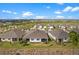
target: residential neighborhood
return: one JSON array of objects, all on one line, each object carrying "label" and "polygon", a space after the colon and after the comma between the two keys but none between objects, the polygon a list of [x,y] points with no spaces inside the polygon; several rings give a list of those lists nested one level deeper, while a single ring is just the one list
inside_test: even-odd
[{"label": "residential neighborhood", "polygon": [[[3,52],[5,52],[6,51],[6,53],[5,54],[17,54],[18,52],[19,54],[74,54],[75,53],[75,54],[78,54],[78,52],[74,52],[74,51],[77,51],[77,50],[75,50],[75,49],[79,49],[79,41],[78,40],[79,40],[79,21],[73,21],[73,22],[71,21],[69,22],[69,21],[65,21],[64,19],[63,21],[59,21],[57,20],[57,21],[21,21],[21,22],[20,21],[16,21],[16,22],[10,21],[10,22],[7,21],[6,22],[1,22],[1,25],[0,25],[0,48],[1,50],[0,51],[4,51],[1,53],[0,54],[4,54]],[[8,50],[7,49],[11,49],[8,53]],[[20,50],[22,49],[23,50],[23,52],[21,51]],[[74,51],[73,51],[73,48],[75,48]],[[58,52],[57,51],[60,51],[60,53]],[[14,53],[12,53],[12,50]],[[54,50],[56,50],[55,52]],[[16,52],[14,52],[15,50]],[[67,52],[66,52],[67,49]],[[13,50],[13,49],[15,49]],[[30,50],[28,51],[28,50]],[[35,50],[35,52],[34,51]],[[46,51],[44,52],[44,51]],[[73,53],[72,52],[73,51]],[[17,50],[16,50],[17,49]],[[10,52],[11,51],[11,52]],[[27,51],[27,52],[26,51]],[[10,52],[10,53],[9,53]],[[36,53],[35,53],[36,52]]]},{"label": "residential neighborhood", "polygon": [[[31,24],[33,25],[29,27],[31,28],[25,28],[27,29],[21,28],[19,27],[27,27],[28,23],[26,26],[24,26],[20,23],[21,24],[17,26],[16,24],[14,28],[13,26],[15,25],[12,25],[10,26],[11,23],[7,22],[8,23],[5,23],[2,25],[6,24],[4,25],[7,26],[8,30],[7,28],[6,31],[1,30],[3,31],[0,33],[0,41],[3,41],[1,42],[5,41],[12,42],[17,41],[21,41],[21,40],[25,41],[23,40],[30,42],[48,42],[51,37],[51,40],[54,40],[58,42],[59,41],[68,42],[69,41],[69,37],[68,33],[71,33],[69,32],[74,31],[78,33],[79,29],[78,27],[79,27],[78,25],[74,25],[73,23],[73,25],[65,24],[54,24],[52,23],[51,25],[49,21],[47,24],[42,23],[44,24],[38,23],[40,24]],[[8,27],[7,24],[8,24],[10,25]],[[10,28],[11,27],[13,28]]]}]

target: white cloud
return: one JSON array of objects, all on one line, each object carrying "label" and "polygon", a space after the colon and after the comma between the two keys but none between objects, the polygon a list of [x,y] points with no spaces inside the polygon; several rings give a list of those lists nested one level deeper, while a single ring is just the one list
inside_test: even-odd
[{"label": "white cloud", "polygon": [[17,12],[13,12],[13,14],[17,14]]},{"label": "white cloud", "polygon": [[13,19],[20,19],[20,17],[16,17]]},{"label": "white cloud", "polygon": [[[70,6],[68,6],[64,8],[64,10],[55,11],[55,14],[61,14],[65,12],[71,12],[72,8],[73,10],[74,8]],[[77,7],[77,9],[78,9],[78,8]]]},{"label": "white cloud", "polygon": [[63,12],[59,11],[55,11],[55,14],[61,14]]},{"label": "white cloud", "polygon": [[59,3],[56,4],[62,5],[65,3],[61,2]]},{"label": "white cloud", "polygon": [[44,16],[37,16],[34,18],[39,19],[44,19],[46,17]]},{"label": "white cloud", "polygon": [[64,16],[59,15],[55,17],[57,18],[55,19],[64,19]]},{"label": "white cloud", "polygon": [[32,16],[34,14],[31,12],[25,12],[21,15],[24,17],[28,16]]},{"label": "white cloud", "polygon": [[71,12],[78,11],[79,11],[79,7],[74,7],[71,11]]},{"label": "white cloud", "polygon": [[79,11],[79,7],[74,7],[68,6],[62,11],[65,12],[70,12],[68,11],[72,12]]},{"label": "white cloud", "polygon": [[72,10],[72,7],[71,6],[67,6],[63,11],[63,12],[67,12]]},{"label": "white cloud", "polygon": [[7,10],[2,10],[3,13],[13,13],[11,11]]},{"label": "white cloud", "polygon": [[8,10],[2,10],[3,13],[15,14],[17,14],[17,12],[15,12]]},{"label": "white cloud", "polygon": [[49,9],[52,7],[48,6],[45,8]]},{"label": "white cloud", "polygon": [[55,14],[61,14],[65,12],[72,12],[79,11],[79,7],[74,7],[68,6],[64,8],[64,10],[55,11]]}]

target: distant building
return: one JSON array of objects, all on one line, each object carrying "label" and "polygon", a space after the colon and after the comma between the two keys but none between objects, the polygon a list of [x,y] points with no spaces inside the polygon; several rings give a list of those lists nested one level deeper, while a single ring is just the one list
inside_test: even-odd
[{"label": "distant building", "polygon": [[49,31],[56,28],[55,27],[53,24],[52,24],[48,24],[48,29]]},{"label": "distant building", "polygon": [[46,27],[47,29],[46,25],[42,24],[37,24],[35,25],[34,25],[33,29],[38,29],[45,30]]}]

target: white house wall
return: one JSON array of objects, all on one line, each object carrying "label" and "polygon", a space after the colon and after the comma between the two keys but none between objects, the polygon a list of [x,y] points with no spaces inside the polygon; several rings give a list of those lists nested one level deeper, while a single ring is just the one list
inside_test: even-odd
[{"label": "white house wall", "polygon": [[63,42],[68,42],[69,39],[64,39]]},{"label": "white house wall", "polygon": [[41,42],[41,39],[37,40],[35,37],[33,40],[30,38],[30,42]]},{"label": "white house wall", "polygon": [[1,41],[2,41],[5,42],[3,41],[12,42],[12,39],[1,39]]}]

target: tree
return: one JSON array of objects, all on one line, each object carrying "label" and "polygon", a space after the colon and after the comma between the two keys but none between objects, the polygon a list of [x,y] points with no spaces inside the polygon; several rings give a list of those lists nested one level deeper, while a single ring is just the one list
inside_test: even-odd
[{"label": "tree", "polygon": [[74,46],[75,48],[78,44],[79,34],[77,32],[73,31],[72,30],[69,34],[70,41],[72,42],[73,46],[73,55],[74,53],[74,49],[75,51]]},{"label": "tree", "polygon": [[28,40],[22,40],[21,39],[20,44],[23,44],[23,46],[28,46],[29,44]]},{"label": "tree", "polygon": [[78,35],[75,31],[71,31],[69,34],[70,41],[71,41],[74,46],[77,46],[78,44]]}]

